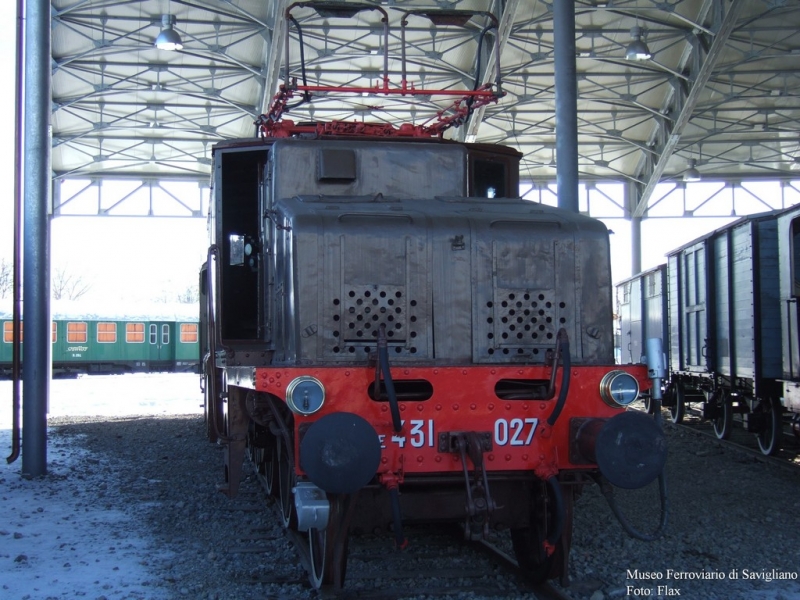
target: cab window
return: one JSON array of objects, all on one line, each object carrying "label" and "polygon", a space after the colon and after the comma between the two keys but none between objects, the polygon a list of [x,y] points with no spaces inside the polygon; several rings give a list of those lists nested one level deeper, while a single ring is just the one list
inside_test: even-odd
[{"label": "cab window", "polygon": [[472,191],[471,196],[475,197],[496,198],[503,198],[508,197],[507,182],[507,163],[475,158],[473,162],[472,175]]}]

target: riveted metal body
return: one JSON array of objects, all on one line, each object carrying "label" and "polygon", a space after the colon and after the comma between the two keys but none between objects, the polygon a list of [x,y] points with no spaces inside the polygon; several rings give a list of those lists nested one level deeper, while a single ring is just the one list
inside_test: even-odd
[{"label": "riveted metal body", "polygon": [[[572,452],[577,422],[591,418],[606,422],[622,409],[601,399],[601,384],[608,373],[622,369],[647,389],[645,366],[614,366],[608,231],[602,223],[585,216],[517,198],[519,153],[507,148],[440,140],[284,138],[223,143],[214,148],[214,196],[211,208],[208,301],[203,319],[216,346],[212,368],[223,371],[227,396],[206,410],[222,443],[248,451],[267,481],[273,475],[286,522],[339,536],[343,524],[372,531],[394,522],[398,544],[403,544],[399,521],[462,520],[469,536],[484,535],[493,528],[516,530],[521,556],[570,546],[561,533],[574,496],[598,470],[595,464]],[[322,526],[307,525],[318,504],[308,496],[304,482],[328,493],[331,514]],[[241,424],[241,410],[252,425],[246,442],[238,430],[224,431],[226,423]],[[226,464],[226,481],[237,481],[237,464]],[[564,572],[565,563],[557,561],[550,575]]]}]

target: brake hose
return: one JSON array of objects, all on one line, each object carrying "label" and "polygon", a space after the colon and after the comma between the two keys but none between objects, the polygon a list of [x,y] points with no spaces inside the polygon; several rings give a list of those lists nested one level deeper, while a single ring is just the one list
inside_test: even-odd
[{"label": "brake hose", "polygon": [[562,380],[558,398],[553,411],[547,421],[548,426],[554,426],[562,411],[565,404],[569,389],[571,370],[571,363],[568,334],[564,328],[560,328],[557,334],[556,350],[553,365],[553,370],[557,369],[559,357],[560,354],[562,362]]},{"label": "brake hose", "polygon": [[389,364],[387,337],[386,339],[385,325],[381,325],[379,332],[378,343],[378,354],[380,370],[385,380],[385,384],[392,418],[393,428],[396,433],[400,433],[402,426],[400,412]]},{"label": "brake hose", "polygon": [[565,520],[565,508],[563,496],[560,484],[555,475],[547,479],[547,483],[551,488],[555,505],[555,520],[553,529],[545,541],[552,547],[555,547],[563,532]]}]

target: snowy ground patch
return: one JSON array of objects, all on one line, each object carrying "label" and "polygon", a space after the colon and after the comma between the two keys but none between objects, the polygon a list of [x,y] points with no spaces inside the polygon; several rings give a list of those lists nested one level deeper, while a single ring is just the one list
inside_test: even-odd
[{"label": "snowy ground patch", "polygon": [[[155,561],[169,560],[169,553],[154,546],[118,493],[115,474],[107,459],[86,450],[75,437],[63,437],[51,428],[48,435],[48,474],[30,481],[21,477],[21,459],[9,466],[4,459],[0,466],[0,598],[7,599],[91,598],[122,599],[147,598],[157,600],[171,596],[149,569]],[[80,377],[74,380],[56,380],[51,383],[50,416],[96,415],[101,416],[200,414],[202,399],[196,374],[137,374],[128,375]],[[0,416],[0,442],[5,458],[10,452],[11,382],[0,380],[0,393],[5,409]]]}]

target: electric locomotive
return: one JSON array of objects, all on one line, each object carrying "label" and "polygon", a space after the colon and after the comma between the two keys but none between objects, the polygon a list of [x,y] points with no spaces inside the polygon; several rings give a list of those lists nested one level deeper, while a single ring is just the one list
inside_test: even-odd
[{"label": "electric locomotive", "polygon": [[[281,117],[292,95],[311,102],[318,88],[290,80],[281,88],[271,112],[259,120],[257,138],[219,143],[214,149],[209,256],[201,277],[207,436],[225,445],[225,479],[219,490],[235,496],[246,455],[278,502],[285,526],[307,532],[314,585],[343,585],[349,532],[393,529],[397,545],[405,546],[404,525],[413,522],[461,521],[468,537],[486,536],[492,529],[510,529],[516,556],[537,580],[566,574],[573,503],[582,486],[601,475],[620,487],[637,488],[657,478],[665,463],[665,436],[648,416],[624,410],[649,383],[645,365],[614,366],[609,233],[601,221],[518,198],[520,153],[505,146],[447,141],[441,133],[479,105],[502,97],[499,82],[465,92],[450,114],[431,126],[358,123],[297,123]],[[385,80],[370,94],[392,93]]]}]

